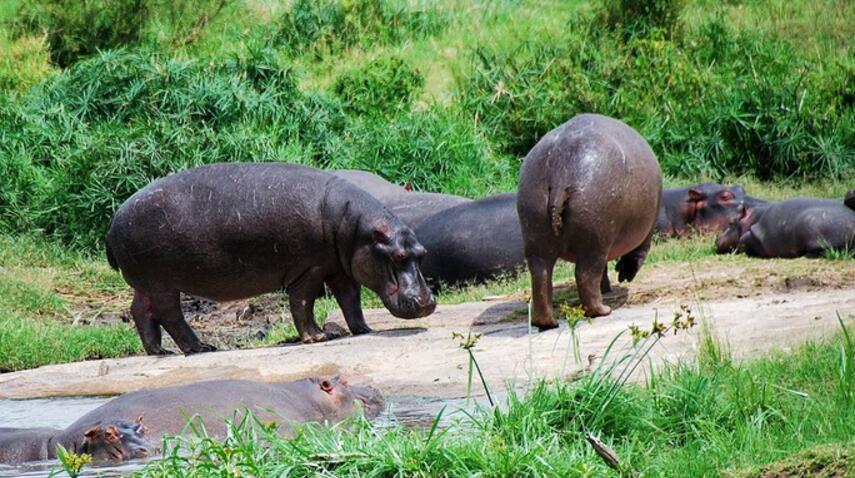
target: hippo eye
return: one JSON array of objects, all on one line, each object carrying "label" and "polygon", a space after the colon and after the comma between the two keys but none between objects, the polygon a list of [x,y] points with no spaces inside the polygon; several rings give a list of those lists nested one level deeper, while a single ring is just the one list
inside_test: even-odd
[{"label": "hippo eye", "polygon": [[398,263],[402,262],[406,259],[407,255],[404,251],[397,251],[392,254],[393,261],[398,262]]},{"label": "hippo eye", "polygon": [[730,201],[734,199],[734,197],[732,193],[728,191],[727,191],[720,193],[720,200],[725,201]]}]

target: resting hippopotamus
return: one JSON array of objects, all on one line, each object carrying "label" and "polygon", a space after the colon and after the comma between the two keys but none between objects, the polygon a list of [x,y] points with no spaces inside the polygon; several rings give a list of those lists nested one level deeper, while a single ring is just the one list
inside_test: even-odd
[{"label": "resting hippopotamus", "polygon": [[385,406],[384,400],[378,391],[370,387],[351,386],[345,378],[336,377],[329,379],[313,378],[284,383],[262,383],[243,380],[214,380],[164,388],[138,391],[122,395],[91,411],[76,421],[71,427],[89,427],[131,414],[143,415],[152,437],[161,442],[163,435],[180,435],[185,431],[188,420],[197,415],[203,422],[207,433],[213,436],[226,436],[225,420],[234,418],[235,410],[249,409],[258,419],[283,424],[289,432],[291,424],[302,422],[323,422],[336,423],[351,415],[355,410],[354,403],[359,401],[367,417],[373,417],[382,412]]},{"label": "resting hippopotamus", "polygon": [[687,187],[663,190],[656,226],[656,232],[663,235],[678,237],[684,236],[693,229],[703,232],[714,231],[720,231],[726,228],[732,220],[739,215],[738,209],[739,205],[749,203],[751,207],[763,204],[763,200],[746,196],[742,187],[737,185],[728,186],[714,183],[702,183]]},{"label": "resting hippopotamus", "polygon": [[411,192],[402,187],[397,186],[374,174],[357,170],[344,170],[342,171],[331,171],[331,173],[350,182],[363,189],[373,196],[407,225],[414,230],[425,220],[435,214],[446,209],[472,201],[460,196],[427,192]]},{"label": "resting hippopotamus", "polygon": [[184,319],[179,302],[179,291],[223,302],[286,288],[294,323],[302,342],[310,343],[327,339],[313,318],[313,306],[325,283],[332,290],[352,334],[369,333],[360,305],[360,284],[376,292],[393,315],[402,318],[420,318],[433,312],[436,303],[420,272],[419,263],[426,252],[411,229],[363,190],[346,181],[310,167],[278,163],[228,164],[203,166],[156,180],[130,197],[115,214],[106,237],[108,259],[135,291],[131,313],[147,354],[167,353],[161,346],[161,325],[185,354],[213,350],[213,346],[202,343]]},{"label": "resting hippopotamus", "polygon": [[822,256],[826,250],[855,250],[855,204],[851,205],[844,201],[809,198],[795,198],[760,207],[752,208],[742,207],[740,217],[732,221],[728,228],[716,238],[716,248],[719,253],[724,253],[736,251],[745,253],[751,256],[769,258],[774,257],[789,258],[805,256],[812,257]]},{"label": "resting hippopotamus", "polygon": [[[0,428],[0,464],[16,464],[32,461],[41,461],[57,458],[57,445],[62,445],[66,450],[80,454],[90,454],[94,463],[116,463],[128,460],[147,457],[155,453],[155,447],[147,436],[148,429],[142,425],[142,417],[131,423],[114,417],[114,419],[88,423],[76,423],[63,430],[48,428]],[[140,415],[128,415],[121,418],[126,418]]]},{"label": "resting hippopotamus", "polygon": [[651,148],[639,134],[622,122],[602,115],[582,114],[547,133],[526,156],[521,169],[517,207],[523,234],[525,256],[530,270],[532,285],[532,323],[542,329],[558,327],[552,309],[552,275],[555,262],[559,257],[576,263],[575,276],[581,302],[587,316],[592,317],[607,315],[612,310],[602,303],[601,289],[603,273],[609,260],[620,258],[616,267],[621,281],[631,281],[643,263],[649,249],[661,199],[662,183],[658,162]]},{"label": "resting hippopotamus", "polygon": [[469,281],[483,281],[503,273],[515,272],[525,265],[525,256],[523,250],[523,240],[516,209],[517,195],[512,192],[469,202],[441,211],[422,222],[416,230],[416,235],[429,252],[422,263],[422,272],[431,285],[446,284],[456,284]]}]

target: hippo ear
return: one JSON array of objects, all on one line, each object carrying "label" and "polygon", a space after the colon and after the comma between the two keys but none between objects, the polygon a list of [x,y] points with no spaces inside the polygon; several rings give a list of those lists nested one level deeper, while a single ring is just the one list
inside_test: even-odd
[{"label": "hippo ear", "polygon": [[86,431],[84,434],[84,437],[89,440],[94,440],[100,437],[102,433],[102,428],[99,426],[94,426]]},{"label": "hippo ear", "polygon": [[689,202],[699,202],[705,200],[708,196],[698,189],[694,188],[690,188],[688,191]]},{"label": "hippo ear", "polygon": [[146,435],[150,432],[149,431],[148,427],[144,426],[143,423],[143,415],[141,415],[136,419],[135,424],[135,428],[134,428],[136,432],[141,434],[142,435]]},{"label": "hippo ear", "polygon": [[327,380],[322,380],[319,385],[320,389],[325,392],[329,394],[333,391],[333,386],[331,382]]},{"label": "hippo ear", "polygon": [[387,244],[391,242],[390,235],[389,237],[390,228],[387,223],[383,222],[378,224],[373,227],[372,232],[372,237],[375,243]]},{"label": "hippo ear", "polygon": [[404,188],[406,191],[411,192],[414,190],[413,186],[411,182],[406,182],[405,181]]}]

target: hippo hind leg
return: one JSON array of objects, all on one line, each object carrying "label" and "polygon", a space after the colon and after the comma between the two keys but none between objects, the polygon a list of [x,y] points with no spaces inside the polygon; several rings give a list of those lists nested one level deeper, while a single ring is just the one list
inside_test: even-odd
[{"label": "hippo hind leg", "polygon": [[532,297],[531,324],[542,330],[546,330],[558,327],[558,323],[554,317],[552,308],[553,286],[553,272],[555,263],[558,258],[552,257],[545,258],[539,255],[529,255],[526,259],[530,270],[532,289]]},{"label": "hippo hind leg", "polygon": [[[215,351],[215,347],[201,342],[184,318],[180,306],[180,293],[176,290],[156,293],[138,291],[139,298],[138,309],[140,320],[134,313],[134,319],[143,342],[146,352],[153,355],[167,353],[160,343],[160,325],[164,328],[183,353],[188,354]],[[152,330],[156,330],[156,334],[152,335]],[[137,303],[137,295],[134,302]]]},{"label": "hippo hind leg", "polygon": [[601,281],[600,290],[602,294],[608,293],[612,291],[611,284],[608,275],[608,263],[604,269]]},{"label": "hippo hind leg", "polygon": [[603,304],[602,297],[601,288],[603,280],[603,273],[608,263],[606,250],[595,251],[591,250],[583,254],[577,255],[577,260],[575,270],[575,278],[580,299],[586,316],[591,317],[597,317],[607,315],[611,313],[611,308]]}]

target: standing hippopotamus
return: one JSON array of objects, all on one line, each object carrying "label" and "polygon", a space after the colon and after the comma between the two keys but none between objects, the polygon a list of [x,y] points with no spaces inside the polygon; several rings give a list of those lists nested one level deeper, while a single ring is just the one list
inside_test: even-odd
[{"label": "standing hippopotamus", "polygon": [[62,445],[66,450],[80,454],[90,454],[94,463],[116,463],[128,460],[147,457],[155,453],[155,447],[146,435],[148,431],[142,424],[141,416],[134,424],[121,419],[139,415],[140,414],[88,423],[76,423],[63,430],[48,428],[0,428],[0,464],[16,464],[32,461],[42,461],[56,458],[57,445]]},{"label": "standing hippopotamus", "polygon": [[552,275],[555,262],[559,257],[576,263],[575,276],[580,298],[586,315],[593,317],[610,314],[611,309],[603,304],[600,287],[607,261],[620,257],[617,267],[620,281],[632,281],[648,253],[658,212],[662,189],[661,173],[654,153],[643,138],[623,122],[597,114],[581,114],[546,134],[527,155],[521,169],[517,208],[522,229],[525,254],[531,275],[532,287],[532,323],[542,329],[558,327],[552,311]]},{"label": "standing hippopotamus", "polygon": [[431,285],[445,284],[455,284],[471,281],[483,281],[503,273],[513,273],[525,265],[522,234],[516,209],[517,193],[507,193],[469,202],[441,211],[422,222],[416,230],[416,235],[429,252],[422,263],[422,272]]},{"label": "standing hippopotamus", "polygon": [[106,238],[108,259],[135,291],[131,313],[147,354],[167,353],[161,346],[161,325],[185,354],[213,350],[211,345],[201,343],[181,314],[179,291],[220,301],[246,298],[285,287],[296,329],[303,342],[315,342],[327,339],[313,318],[313,306],[325,283],[331,289],[353,334],[369,333],[360,305],[360,284],[376,292],[394,316],[415,319],[432,313],[436,303],[421,274],[418,264],[426,252],[411,229],[364,191],[346,181],[310,167],[278,163],[230,164],[204,166],[158,179],[131,196],[115,214]]},{"label": "standing hippopotamus", "polygon": [[751,256],[769,258],[774,257],[789,258],[805,256],[812,257],[822,256],[826,250],[855,250],[855,204],[850,205],[844,201],[809,198],[796,198],[774,203],[762,208],[741,208],[741,218],[732,221],[729,227],[716,238],[716,248],[719,253],[736,251],[745,253]]},{"label": "standing hippopotamus", "polygon": [[726,228],[733,218],[738,216],[738,206],[747,202],[754,206],[764,204],[763,200],[746,196],[742,187],[737,185],[727,186],[714,183],[702,183],[687,187],[663,190],[656,226],[656,232],[663,235],[677,237],[683,237],[693,229],[703,232],[712,231],[720,231]]},{"label": "standing hippopotamus", "polygon": [[374,174],[357,170],[345,170],[341,171],[331,171],[332,174],[348,181],[363,189],[373,196],[408,226],[414,230],[426,219],[441,211],[461,204],[470,202],[471,200],[460,196],[427,192],[411,192],[402,187],[397,186]]},{"label": "standing hippopotamus", "polygon": [[232,419],[236,410],[248,409],[259,419],[283,424],[289,429],[294,422],[326,422],[335,423],[351,415],[355,410],[354,403],[359,401],[367,417],[374,417],[384,410],[385,404],[379,392],[372,388],[351,386],[345,378],[336,377],[331,379],[312,378],[286,383],[262,383],[243,380],[214,380],[164,388],[138,391],[122,395],[91,411],[76,421],[72,427],[89,427],[131,414],[144,417],[153,439],[160,441],[164,435],[181,435],[187,427],[188,420],[196,416],[202,420],[208,434],[221,437],[226,435],[225,419]]}]

